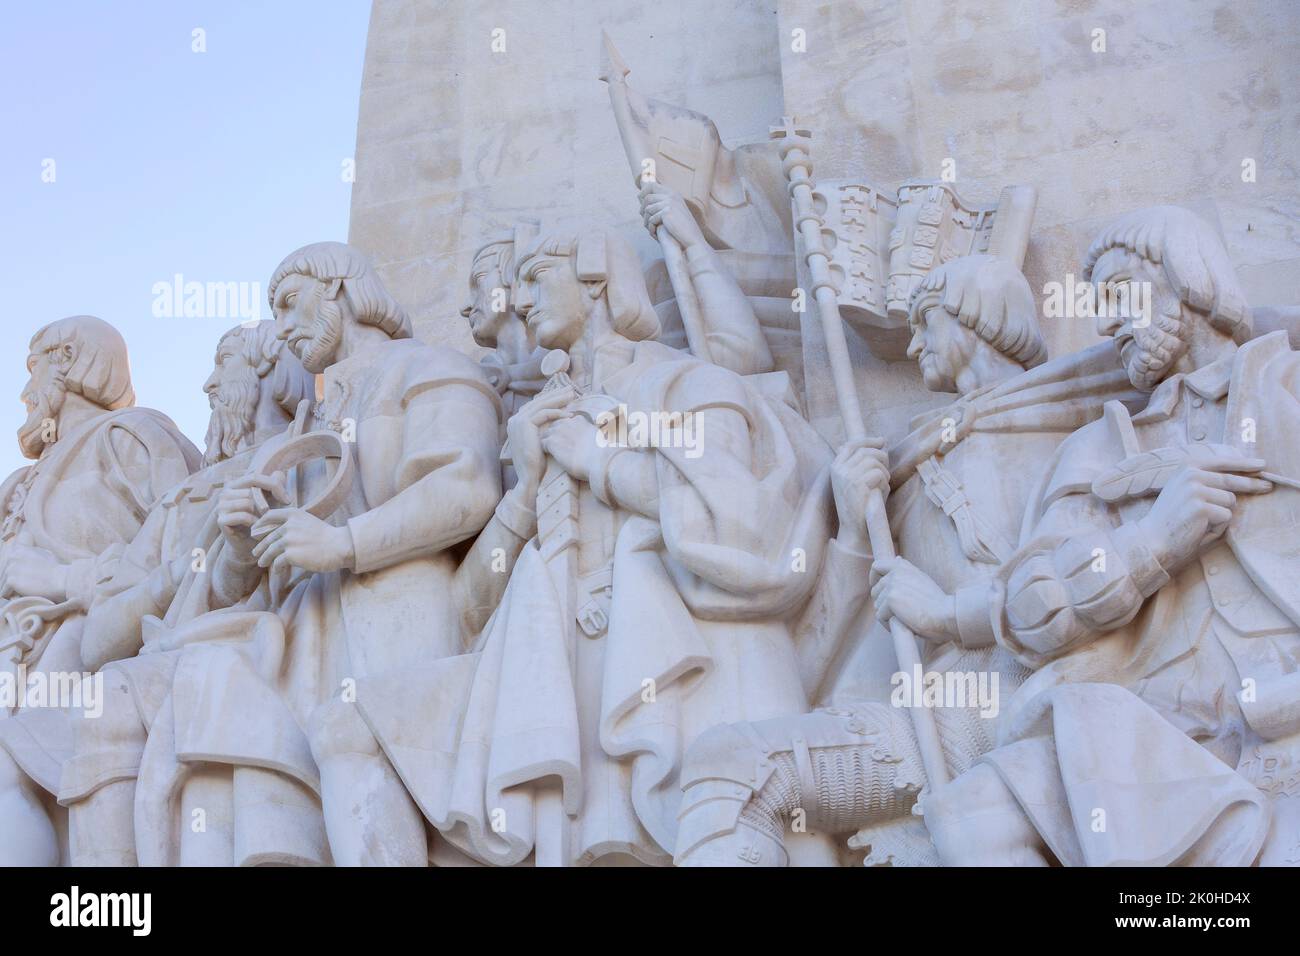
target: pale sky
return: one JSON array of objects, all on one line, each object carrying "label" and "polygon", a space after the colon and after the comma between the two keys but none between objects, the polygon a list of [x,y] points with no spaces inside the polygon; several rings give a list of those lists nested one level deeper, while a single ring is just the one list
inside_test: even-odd
[{"label": "pale sky", "polygon": [[[216,339],[241,316],[156,317],[154,285],[173,282],[238,283],[247,296],[255,282],[263,318],[266,279],[284,255],[310,241],[347,238],[350,192],[343,163],[352,157],[370,0],[131,0],[43,0],[6,5],[0,34],[0,281],[9,299],[0,330],[0,478],[23,463],[15,435],[26,414],[20,400],[29,338],[41,325],[65,316],[89,312],[114,324],[128,340],[137,404],[164,410],[201,449],[209,412],[201,387],[210,372]],[[198,28],[207,52],[194,52]]]}]

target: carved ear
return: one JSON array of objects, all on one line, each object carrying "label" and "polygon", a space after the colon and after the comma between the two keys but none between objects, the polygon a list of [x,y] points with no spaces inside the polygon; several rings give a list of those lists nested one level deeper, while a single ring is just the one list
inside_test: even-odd
[{"label": "carved ear", "polygon": [[342,284],[342,279],[337,277],[330,280],[327,284],[324,294],[324,298],[331,300],[336,299]]},{"label": "carved ear", "polygon": [[593,283],[589,281],[586,287],[589,297],[593,300],[599,299],[605,292],[608,286],[608,280],[602,279]]}]

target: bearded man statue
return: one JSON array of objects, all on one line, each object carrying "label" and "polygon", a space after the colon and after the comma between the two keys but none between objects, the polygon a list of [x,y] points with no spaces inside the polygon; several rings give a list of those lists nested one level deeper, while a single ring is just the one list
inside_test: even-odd
[{"label": "bearded man statue", "polygon": [[991,623],[997,643],[1035,670],[1000,715],[999,746],[922,804],[935,845],[946,864],[1091,865],[1295,865],[1300,802],[1288,785],[1300,757],[1300,608],[1297,498],[1300,359],[1281,330],[1252,339],[1251,315],[1222,243],[1209,226],[1184,208],[1157,207],[1128,214],[1103,230],[1089,248],[1084,275],[1115,304],[1098,315],[1098,332],[1110,338],[1133,386],[1150,395],[1135,415],[1117,403],[1062,444],[1026,517],[1027,538],[999,570],[990,592]]},{"label": "bearded man statue", "polygon": [[[123,547],[135,536],[157,497],[198,466],[200,454],[163,413],[135,407],[125,342],[114,327],[92,316],[73,316],[45,326],[31,339],[27,364],[30,378],[22,393],[29,414],[19,433],[20,448],[34,463],[16,471],[0,487],[4,523],[0,524],[0,599],[5,627],[0,639],[0,668],[11,685],[28,686],[35,680],[78,678],[87,667],[82,654],[83,624],[98,583],[109,576]],[[63,814],[47,795],[57,793],[62,764],[72,748],[68,708],[49,698],[45,704],[0,708],[0,865],[54,865],[61,859],[57,831]]]},{"label": "bearded man statue", "polygon": [[[189,573],[145,645],[174,655],[140,761],[135,796],[135,852],[140,865],[273,863],[424,866],[429,860],[425,825],[401,781],[358,713],[352,688],[369,674],[405,670],[459,651],[461,622],[451,586],[465,542],[484,528],[500,499],[500,399],[476,362],[456,351],[414,341],[409,320],[364,255],[343,243],[323,242],[291,252],[276,269],[267,288],[278,335],[309,373],[321,376],[321,399],[303,412],[286,442],[323,442],[336,449],[336,459],[311,459],[273,469],[258,448],[241,476],[222,485],[213,517],[216,532],[202,572]],[[188,825],[197,809],[204,811],[205,834]],[[324,494],[332,504],[311,510]]]},{"label": "bearded man statue", "polygon": [[214,514],[220,491],[233,479],[244,475],[260,449],[264,454],[281,443],[272,440],[285,433],[301,404],[313,397],[313,380],[276,334],[272,322],[228,330],[218,342],[213,371],[203,386],[212,407],[204,467],[164,494],[122,556],[112,577],[100,586],[86,622],[82,653],[89,667],[101,670],[107,691],[102,715],[74,721],[75,755],[64,764],[58,800],[69,809],[70,853],[72,865],[134,865],[136,861],[134,819],[135,785],[148,731],[165,695],[178,651],[162,653],[152,639],[163,631],[157,624],[180,615],[185,603],[174,599],[205,571],[206,557],[220,535]]}]

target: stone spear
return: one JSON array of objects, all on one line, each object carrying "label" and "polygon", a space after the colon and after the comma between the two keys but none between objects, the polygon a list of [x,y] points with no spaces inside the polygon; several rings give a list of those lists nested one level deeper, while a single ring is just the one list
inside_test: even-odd
[{"label": "stone spear", "polygon": [[[643,139],[641,125],[633,118],[626,78],[630,70],[622,59],[607,32],[602,31],[602,51],[600,79],[607,83],[612,107],[635,183],[639,189],[644,179],[654,180],[653,174],[647,174],[643,164],[655,155]],[[691,353],[705,361],[712,361],[707,339],[700,302],[689,273],[682,248],[666,229],[660,227],[654,233],[661,247]]]},{"label": "stone spear", "polygon": [[[789,184],[796,232],[803,242],[803,253],[812,281],[814,298],[824,334],[835,393],[848,441],[858,441],[866,437],[836,291],[829,267],[829,256],[822,239],[823,220],[816,212],[812,192],[810,144],[811,130],[796,128],[793,118],[783,116],[781,125],[770,128],[771,139],[777,140]],[[912,706],[910,710],[922,762],[932,790],[949,780],[935,716],[931,708]],[[866,525],[874,558],[890,559],[896,555],[882,495],[874,490],[866,503]],[[895,616],[889,621],[898,667],[910,678],[922,670],[916,639],[908,627]]]}]

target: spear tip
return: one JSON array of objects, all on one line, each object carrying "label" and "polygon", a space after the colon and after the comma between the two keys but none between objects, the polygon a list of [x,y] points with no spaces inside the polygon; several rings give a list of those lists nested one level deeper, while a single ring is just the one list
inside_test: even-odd
[{"label": "spear tip", "polygon": [[619,53],[607,31],[602,28],[602,52],[599,79],[611,84],[623,82],[630,70]]}]

